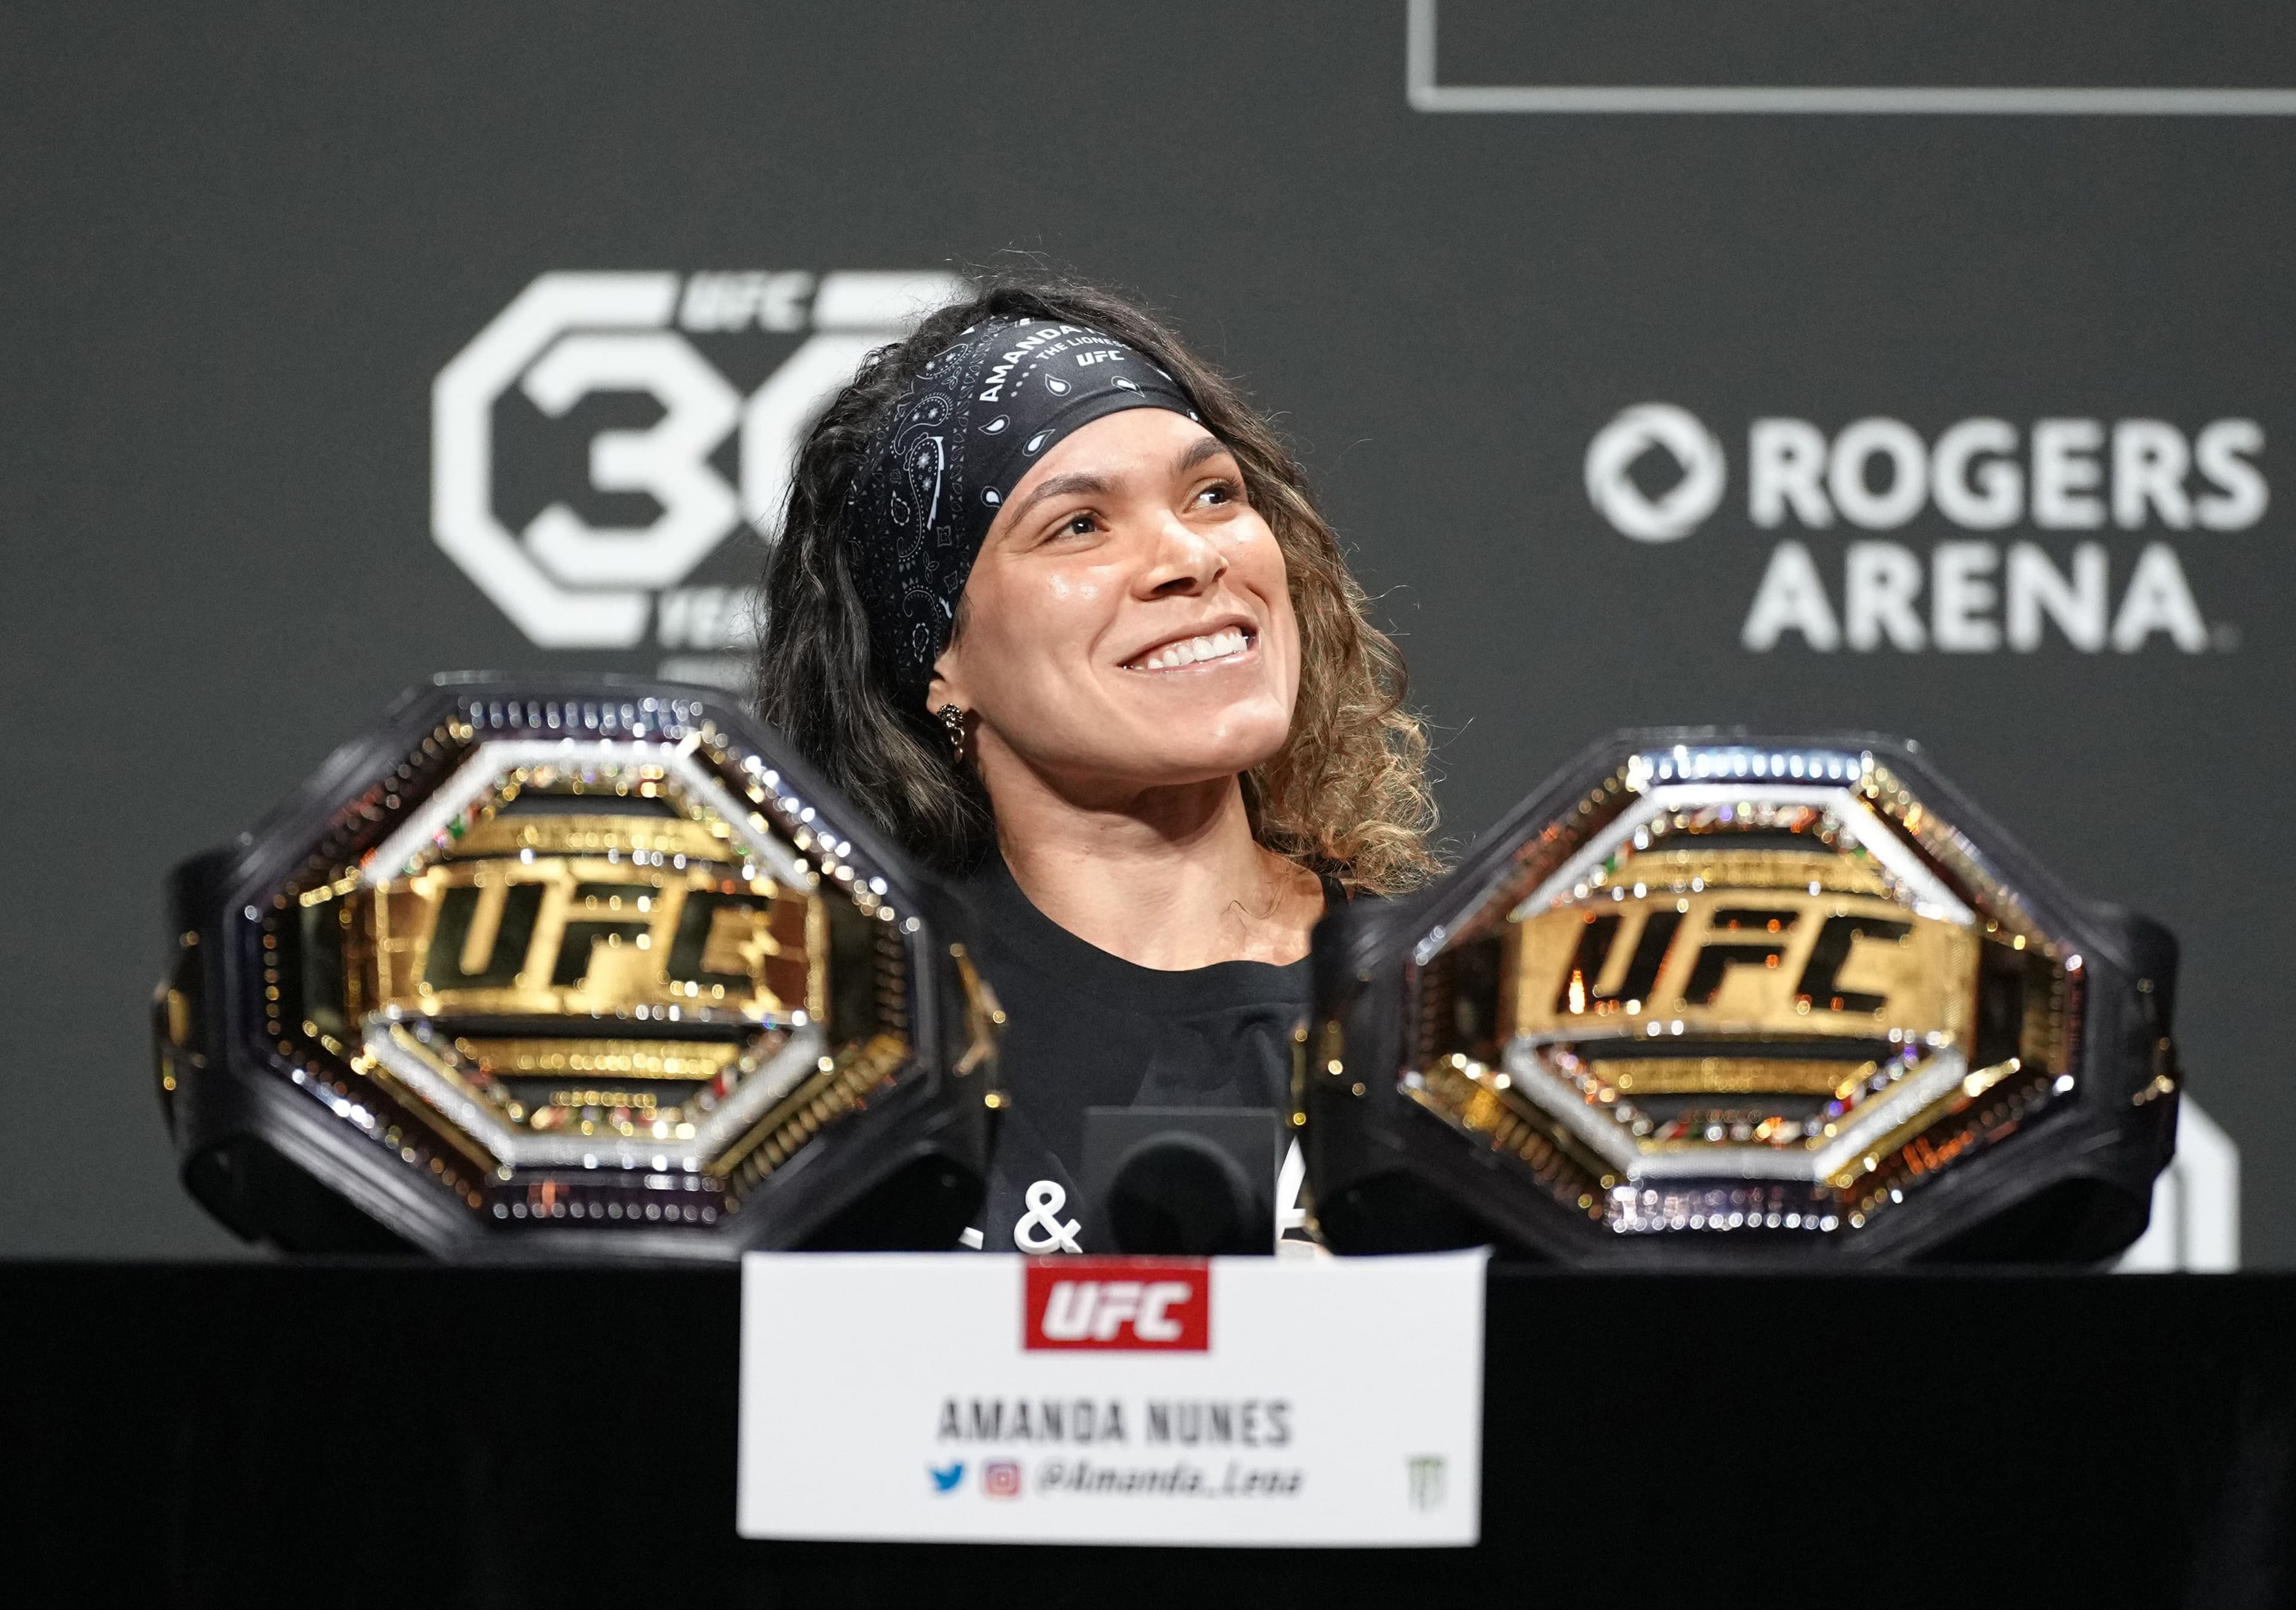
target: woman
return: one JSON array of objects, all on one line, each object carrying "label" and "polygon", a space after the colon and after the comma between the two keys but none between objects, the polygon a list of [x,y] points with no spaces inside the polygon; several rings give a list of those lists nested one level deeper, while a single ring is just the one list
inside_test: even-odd
[{"label": "woman", "polygon": [[761,709],[851,801],[922,861],[970,881],[986,921],[979,957],[1009,1015],[1000,1063],[1009,1097],[980,1233],[966,1241],[996,1251],[1073,1250],[1092,1234],[1076,1182],[1090,1105],[1287,1105],[1292,1031],[1305,1017],[1308,938],[1329,898],[1399,892],[1431,872],[1423,731],[1402,706],[1404,671],[1269,424],[1150,315],[1110,292],[1067,282],[1002,282],[926,318],[908,341],[873,352],[800,448],[783,530],[767,569]]}]

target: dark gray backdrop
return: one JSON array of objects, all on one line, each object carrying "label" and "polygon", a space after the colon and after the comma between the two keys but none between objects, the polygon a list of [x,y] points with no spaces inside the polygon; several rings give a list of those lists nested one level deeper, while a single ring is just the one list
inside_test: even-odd
[{"label": "dark gray backdrop", "polygon": [[[403,686],[440,668],[546,664],[653,670],[666,653],[549,650],[530,643],[432,541],[430,395],[439,370],[545,271],[930,269],[1023,248],[1145,290],[1285,421],[1414,666],[1415,698],[1439,727],[1446,827],[1464,840],[1593,735],[1620,723],[1721,720],[1907,732],[2082,889],[2163,916],[2187,941],[2181,1031],[2194,1091],[2244,1150],[2248,1261],[2296,1262],[2296,1106],[2283,1061],[2292,995],[2289,480],[2292,119],[1430,115],[1406,104],[1402,4],[947,5],[302,7],[217,4],[180,12],[16,6],[0,14],[0,530],[4,536],[12,920],[5,924],[0,1251],[208,1254],[231,1245],[177,1192],[151,1086],[143,1014],[163,943],[156,891],[169,862],[241,828]],[[1439,72],[1447,83],[2296,85],[2296,24],[2267,4],[1918,4],[1844,21],[1816,4],[1447,3]],[[1759,530],[1745,501],[1748,423],[1895,416],[1928,440],[1961,418],[2259,422],[2276,505],[2243,530],[1958,531],[1929,509],[1896,531]],[[2207,648],[1970,653],[1741,648],[1739,632],[1776,542],[1804,541],[1839,613],[1848,541],[1895,541],[1925,564],[1939,541],[2104,545],[2114,606],[2145,543],[2167,540],[2210,632]],[[1679,542],[1630,541],[1594,510],[1581,475],[1590,438],[1624,407],[1660,400],[1689,411],[1720,440],[1730,481],[1718,510]],[[654,417],[643,398],[592,398],[553,427],[515,397],[498,409],[497,507],[513,527],[557,497],[601,523],[650,518],[645,499],[585,489],[588,435]],[[691,343],[746,393],[796,341],[755,333]],[[689,579],[735,581],[755,565],[756,538],[737,532]],[[1675,474],[1655,454],[1635,468],[1647,497]]]}]

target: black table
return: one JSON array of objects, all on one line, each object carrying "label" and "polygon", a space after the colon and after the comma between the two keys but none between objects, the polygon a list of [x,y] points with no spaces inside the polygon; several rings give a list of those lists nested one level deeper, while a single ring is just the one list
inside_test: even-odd
[{"label": "black table", "polygon": [[[756,1544],[734,1536],[738,1275],[732,1271],[458,1270],[397,1262],[217,1265],[18,1264],[7,1267],[5,1436],[13,1547],[0,1582],[40,1574],[54,1601],[239,1606],[291,1594],[299,1604],[992,1606],[1450,1605],[2283,1604],[2296,1589],[2289,1539],[2296,1516],[2296,1276],[2111,1277],[2014,1272],[1813,1278],[1590,1277],[1499,1268],[1491,1274],[1483,1538],[1473,1550],[1234,1550]],[[1364,1359],[1361,1371],[1442,1368],[1440,1359]]]}]

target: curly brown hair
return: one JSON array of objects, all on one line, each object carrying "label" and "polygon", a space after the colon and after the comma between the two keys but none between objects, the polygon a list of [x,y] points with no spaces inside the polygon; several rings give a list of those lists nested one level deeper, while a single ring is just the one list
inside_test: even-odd
[{"label": "curly brown hair", "polygon": [[[1405,702],[1406,675],[1398,650],[1366,617],[1366,596],[1349,571],[1334,532],[1316,509],[1301,469],[1267,419],[1147,309],[1113,291],[1068,277],[1004,273],[979,284],[973,295],[928,315],[907,340],[874,349],[820,417],[799,449],[782,524],[766,565],[758,679],[759,710],[849,799],[922,861],[960,876],[978,866],[995,843],[993,810],[976,772],[953,761],[943,732],[924,710],[902,708],[873,658],[865,614],[842,555],[841,511],[878,426],[922,363],[968,327],[989,318],[1043,318],[1095,328],[1143,352],[1179,380],[1240,466],[1249,500],[1267,522],[1283,553],[1301,641],[1301,673],[1292,727],[1283,749],[1240,779],[1258,842],[1357,892],[1384,895],[1407,891],[1440,869],[1428,842],[1435,813],[1426,778],[1427,736]],[[961,600],[953,628],[961,635],[966,615]]]}]

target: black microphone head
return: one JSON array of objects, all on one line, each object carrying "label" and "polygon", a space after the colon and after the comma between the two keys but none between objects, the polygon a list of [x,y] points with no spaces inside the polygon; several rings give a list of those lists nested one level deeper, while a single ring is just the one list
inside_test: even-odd
[{"label": "black microphone head", "polygon": [[1273,1212],[1232,1155],[1205,1138],[1183,1130],[1168,1130],[1147,1138],[1130,1148],[1119,1164],[1107,1196],[1106,1220],[1117,1249],[1125,1253],[1202,1256],[1266,1253]]}]

